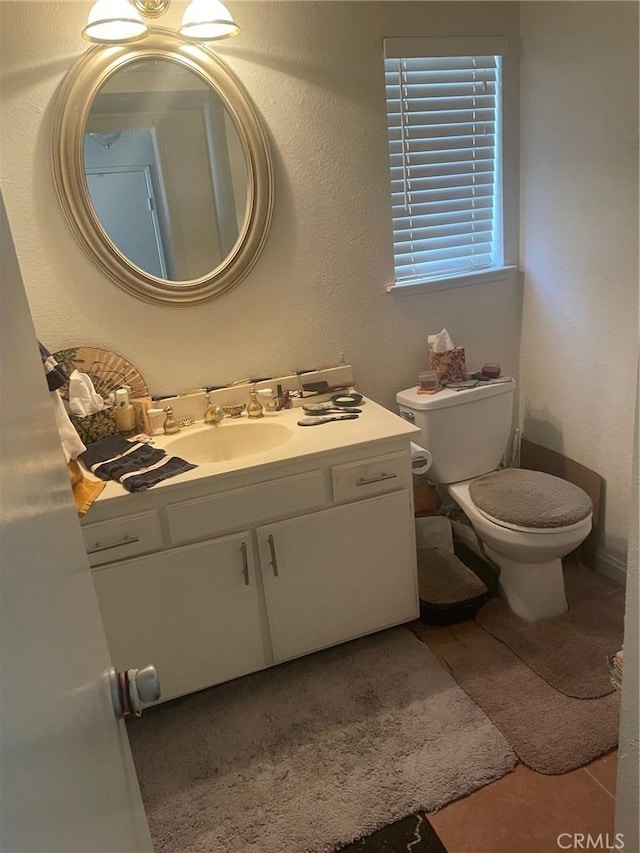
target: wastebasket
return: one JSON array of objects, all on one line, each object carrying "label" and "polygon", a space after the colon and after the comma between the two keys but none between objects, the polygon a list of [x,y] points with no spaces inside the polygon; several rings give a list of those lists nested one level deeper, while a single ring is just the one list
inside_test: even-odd
[{"label": "wastebasket", "polygon": [[441,516],[415,518],[416,533],[420,612],[421,619],[428,625],[441,625],[450,624],[472,618],[481,606],[498,592],[499,568],[483,554],[479,541],[469,526]]}]

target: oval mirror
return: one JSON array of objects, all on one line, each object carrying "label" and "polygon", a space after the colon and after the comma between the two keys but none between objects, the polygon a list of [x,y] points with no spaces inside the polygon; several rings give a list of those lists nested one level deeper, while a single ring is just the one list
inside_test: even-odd
[{"label": "oval mirror", "polygon": [[125,290],[146,301],[188,305],[205,301],[232,289],[252,268],[266,239],[273,205],[273,172],[267,140],[258,115],[240,81],[212,52],[200,45],[186,42],[168,31],[156,29],[140,44],[92,47],[80,57],[63,82],[56,111],[53,139],[53,164],[56,187],[65,215],[83,248],[102,271]]}]

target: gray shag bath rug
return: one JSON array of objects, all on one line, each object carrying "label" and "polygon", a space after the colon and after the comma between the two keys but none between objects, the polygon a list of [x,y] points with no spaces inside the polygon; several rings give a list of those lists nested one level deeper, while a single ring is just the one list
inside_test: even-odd
[{"label": "gray shag bath rug", "polygon": [[613,692],[607,660],[622,647],[624,615],[624,590],[610,579],[581,566],[566,566],[564,572],[569,611],[560,616],[535,623],[527,623],[514,614],[504,600],[494,599],[484,605],[476,616],[476,620],[483,629],[502,642],[532,669],[553,687],[570,697],[586,699],[598,698]]},{"label": "gray shag bath rug", "polygon": [[595,699],[575,699],[560,693],[530,668],[504,644],[476,626],[476,631],[457,644],[452,644],[441,656],[458,683],[485,712],[505,736],[520,760],[535,771],[546,774],[562,774],[582,766],[616,747],[618,740],[619,716],[619,692]]},{"label": "gray shag bath rug", "polygon": [[326,853],[413,812],[434,810],[504,775],[514,767],[516,758],[503,736],[440,665],[433,653],[406,628],[396,628],[221,685],[146,714],[129,725],[129,735],[156,852],[169,853]]}]

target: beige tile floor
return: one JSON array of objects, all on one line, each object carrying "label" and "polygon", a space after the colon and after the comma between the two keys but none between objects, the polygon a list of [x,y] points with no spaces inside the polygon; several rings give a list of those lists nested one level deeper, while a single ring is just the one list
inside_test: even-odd
[{"label": "beige tile floor", "polygon": [[[601,849],[614,844],[614,813],[617,753],[612,752],[579,769],[565,774],[553,776],[537,773],[521,764],[503,778],[429,815],[429,820],[449,853],[557,853],[564,848],[570,850],[584,849],[589,833],[592,838],[601,835]],[[416,621],[411,627],[438,657],[446,657],[447,651],[460,654],[466,643],[480,641],[484,631],[472,620],[447,627],[433,628]]]}]

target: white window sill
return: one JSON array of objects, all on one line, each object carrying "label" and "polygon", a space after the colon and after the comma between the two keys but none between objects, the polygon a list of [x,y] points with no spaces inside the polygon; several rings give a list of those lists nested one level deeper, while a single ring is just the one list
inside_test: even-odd
[{"label": "white window sill", "polygon": [[400,285],[394,284],[386,286],[386,291],[395,295],[414,295],[463,287],[485,284],[506,279],[518,270],[518,266],[511,265],[437,279]]}]

